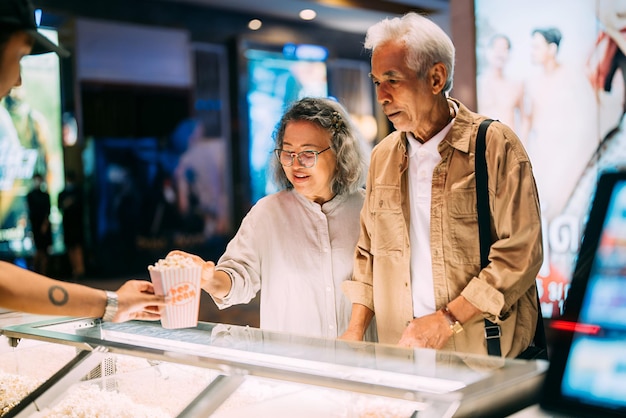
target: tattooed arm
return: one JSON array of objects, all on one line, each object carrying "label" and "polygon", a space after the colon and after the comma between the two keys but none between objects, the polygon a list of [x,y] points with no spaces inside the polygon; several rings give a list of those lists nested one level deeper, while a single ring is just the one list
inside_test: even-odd
[{"label": "tattooed arm", "polygon": [[[52,279],[6,262],[0,261],[0,306],[8,309],[36,314],[90,317],[103,317],[107,299],[105,291],[78,284],[65,282]],[[118,296],[118,311],[112,321],[120,322],[132,319],[140,319],[144,320],[159,319],[159,307],[165,304],[164,296],[153,295],[153,288],[150,282],[138,280],[129,280],[120,287],[116,292]]]}]

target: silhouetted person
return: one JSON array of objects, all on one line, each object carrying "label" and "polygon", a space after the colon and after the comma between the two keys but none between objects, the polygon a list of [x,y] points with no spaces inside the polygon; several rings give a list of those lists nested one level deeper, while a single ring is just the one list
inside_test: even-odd
[{"label": "silhouetted person", "polygon": [[29,213],[29,220],[31,225],[36,252],[33,261],[33,270],[41,274],[47,275],[48,249],[52,243],[51,227],[49,217],[51,208],[50,197],[45,189],[45,185],[41,174],[36,173],[33,177],[33,185],[32,190],[28,193],[27,198]]},{"label": "silhouetted person", "polygon": [[58,205],[59,209],[63,215],[63,223],[64,241],[72,271],[72,278],[79,279],[83,277],[85,272],[84,261],[84,224],[83,220],[84,202],[82,191],[80,187],[76,184],[76,174],[72,171],[66,172],[66,184],[64,190],[58,195]]}]

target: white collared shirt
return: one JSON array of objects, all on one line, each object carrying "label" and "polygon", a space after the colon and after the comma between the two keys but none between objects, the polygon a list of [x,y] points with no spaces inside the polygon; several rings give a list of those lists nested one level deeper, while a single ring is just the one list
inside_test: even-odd
[{"label": "white collared shirt", "polygon": [[454,121],[453,118],[443,129],[424,144],[420,143],[411,133],[407,132],[409,161],[409,179],[408,183],[410,204],[410,232],[411,257],[410,266],[413,307],[413,314],[415,318],[435,312],[431,250],[430,245],[430,216],[432,179],[434,168],[442,160],[437,148],[451,128]]}]

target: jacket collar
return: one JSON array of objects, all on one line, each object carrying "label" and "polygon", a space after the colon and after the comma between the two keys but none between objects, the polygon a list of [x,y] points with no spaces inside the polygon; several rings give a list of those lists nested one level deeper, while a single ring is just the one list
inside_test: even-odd
[{"label": "jacket collar", "polygon": [[[477,119],[477,115],[469,110],[468,108],[456,99],[450,98],[450,100],[457,104],[458,110],[453,126],[442,142],[456,149],[465,153],[469,153],[471,139],[475,134]],[[402,155],[407,155],[408,140],[405,132],[401,132],[397,142],[398,149]]]},{"label": "jacket collar", "polygon": [[470,143],[473,133],[476,128],[476,114],[470,111],[467,107],[457,100],[451,98],[450,100],[456,103],[459,109],[452,127],[442,142],[446,143],[450,146],[465,153],[469,153],[470,147]]}]

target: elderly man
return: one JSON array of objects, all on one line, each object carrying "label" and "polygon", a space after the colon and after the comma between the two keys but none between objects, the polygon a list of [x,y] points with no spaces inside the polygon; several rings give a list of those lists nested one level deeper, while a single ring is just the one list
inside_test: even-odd
[{"label": "elderly man", "polygon": [[364,330],[375,314],[380,342],[413,347],[424,347],[487,354],[484,318],[492,320],[501,329],[501,353],[514,358],[531,344],[535,330],[538,312],[535,279],[543,259],[539,202],[530,162],[519,139],[509,127],[499,122],[492,123],[486,134],[486,156],[490,205],[491,243],[488,266],[481,269],[478,233],[476,186],[474,163],[477,129],[484,117],[474,113],[458,101],[447,97],[452,85],[455,47],[442,29],[426,18],[410,13],[401,18],[386,19],[371,27],[366,34],[365,47],[371,51],[372,77],[380,105],[396,129],[373,150],[367,181],[367,194],[361,214],[361,234],[357,245],[353,278],[344,284],[344,290],[353,303],[351,322],[342,339],[360,340]]}]

